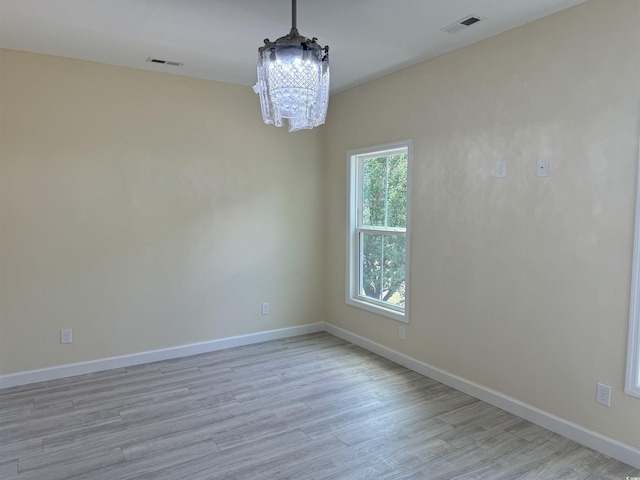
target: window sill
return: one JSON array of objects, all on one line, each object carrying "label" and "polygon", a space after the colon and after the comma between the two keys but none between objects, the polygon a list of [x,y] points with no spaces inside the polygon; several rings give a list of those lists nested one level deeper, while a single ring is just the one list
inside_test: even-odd
[{"label": "window sill", "polygon": [[367,311],[379,315],[407,324],[409,323],[409,319],[408,315],[406,311],[402,313],[397,311],[390,308],[387,308],[354,298],[348,298],[346,301],[347,304]]}]

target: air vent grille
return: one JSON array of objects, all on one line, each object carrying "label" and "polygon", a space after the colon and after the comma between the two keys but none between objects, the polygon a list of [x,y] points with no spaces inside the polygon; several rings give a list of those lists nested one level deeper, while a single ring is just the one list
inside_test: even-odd
[{"label": "air vent grille", "polygon": [[183,62],[169,61],[155,58],[151,57],[146,58],[146,62],[164,65],[179,67],[183,66]]},{"label": "air vent grille", "polygon": [[486,19],[487,18],[475,15],[469,15],[447,26],[440,29],[440,31],[446,32],[450,34],[455,34],[460,32]]}]

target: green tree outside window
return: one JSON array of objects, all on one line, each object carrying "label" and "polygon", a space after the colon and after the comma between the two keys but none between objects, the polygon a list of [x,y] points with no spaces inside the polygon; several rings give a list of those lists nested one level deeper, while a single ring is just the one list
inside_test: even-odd
[{"label": "green tree outside window", "polygon": [[359,237],[360,247],[360,294],[373,299],[403,307],[405,303],[406,243],[405,233],[407,212],[407,153],[398,153],[391,155],[362,159],[361,169],[362,195],[361,199],[362,211]]}]

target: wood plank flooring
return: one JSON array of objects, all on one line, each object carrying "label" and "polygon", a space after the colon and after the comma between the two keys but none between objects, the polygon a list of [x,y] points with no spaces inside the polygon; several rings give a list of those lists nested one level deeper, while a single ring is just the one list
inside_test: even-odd
[{"label": "wood plank flooring", "polygon": [[637,470],[391,362],[324,332],[220,351],[207,354],[0,390],[0,478],[4,480],[116,480],[139,479],[185,480],[386,479],[616,479],[640,475]]}]

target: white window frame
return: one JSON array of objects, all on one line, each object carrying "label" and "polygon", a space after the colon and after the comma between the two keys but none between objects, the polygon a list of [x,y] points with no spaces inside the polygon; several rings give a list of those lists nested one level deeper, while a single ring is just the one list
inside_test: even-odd
[{"label": "white window frame", "polygon": [[[347,151],[347,201],[347,256],[346,303],[353,306],[405,323],[409,323],[410,289],[410,231],[411,215],[413,148],[411,139]],[[358,164],[360,159],[370,156],[375,157],[406,150],[407,155],[407,204],[405,236],[406,253],[405,264],[405,308],[395,306],[361,295],[359,288],[359,256],[360,252],[358,218],[358,198],[361,198],[361,187],[358,175]],[[386,228],[384,232],[390,232]]]},{"label": "white window frame", "polygon": [[635,226],[634,247],[632,270],[632,276],[629,329],[628,338],[627,362],[625,388],[626,394],[640,398],[640,152],[639,150],[638,161],[638,172],[636,196]]}]

